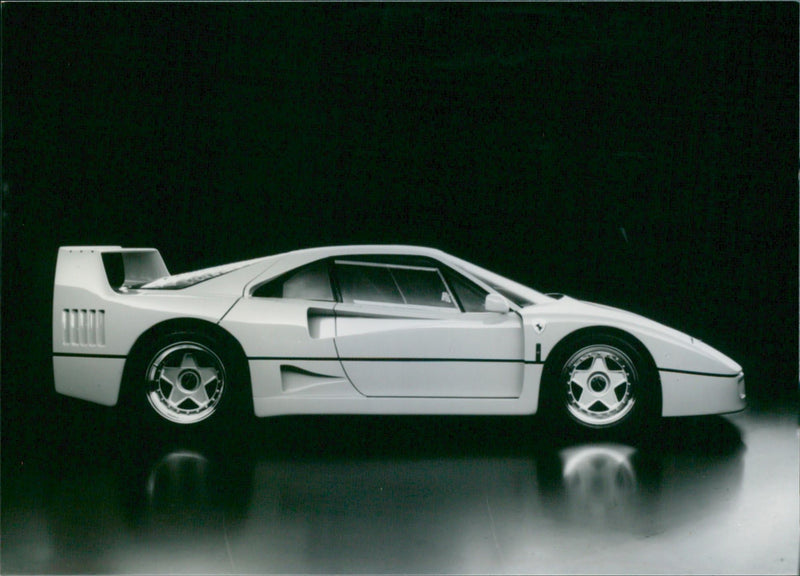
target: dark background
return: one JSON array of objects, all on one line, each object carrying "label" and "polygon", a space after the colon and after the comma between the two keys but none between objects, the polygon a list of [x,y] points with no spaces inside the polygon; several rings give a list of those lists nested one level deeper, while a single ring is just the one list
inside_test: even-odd
[{"label": "dark background", "polygon": [[435,246],[546,292],[559,292],[636,311],[707,341],[745,366],[751,398],[795,398],[798,379],[798,3],[628,4],[22,4],[2,5],[3,49],[2,407],[4,424],[29,416],[54,398],[49,354],[52,286],[57,247],[73,243],[159,247],[172,273],[310,246],[359,243],[408,243]]}]

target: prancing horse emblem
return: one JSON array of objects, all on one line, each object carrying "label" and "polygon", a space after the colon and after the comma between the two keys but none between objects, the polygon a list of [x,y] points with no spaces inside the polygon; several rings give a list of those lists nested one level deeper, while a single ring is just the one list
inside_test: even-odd
[{"label": "prancing horse emblem", "polygon": [[533,327],[537,334],[541,334],[544,330],[546,326],[546,322],[542,320],[537,319],[533,321]]}]

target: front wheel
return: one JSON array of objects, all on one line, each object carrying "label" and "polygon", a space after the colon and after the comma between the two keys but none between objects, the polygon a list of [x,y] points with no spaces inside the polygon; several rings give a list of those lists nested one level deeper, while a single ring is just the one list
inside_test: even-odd
[{"label": "front wheel", "polygon": [[628,431],[640,427],[656,410],[655,405],[656,391],[654,372],[644,357],[626,340],[615,335],[590,333],[582,336],[560,350],[549,364],[545,384],[551,411],[558,415],[558,420],[580,430]]}]

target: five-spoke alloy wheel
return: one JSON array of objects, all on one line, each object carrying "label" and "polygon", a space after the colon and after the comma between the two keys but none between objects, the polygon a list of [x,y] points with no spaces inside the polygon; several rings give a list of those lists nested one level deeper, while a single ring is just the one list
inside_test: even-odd
[{"label": "five-spoke alloy wheel", "polygon": [[636,393],[639,379],[635,364],[622,350],[607,344],[589,345],[577,351],[565,362],[561,377],[566,392],[565,399],[567,411],[577,421],[592,427],[603,427],[622,420],[632,411],[637,401]]},{"label": "five-spoke alloy wheel", "polygon": [[158,351],[149,362],[146,371],[146,396],[150,405],[156,413],[165,419],[180,424],[192,424],[202,421],[214,414],[226,393],[227,379],[224,363],[217,354],[208,347],[196,342],[183,341],[170,344]]},{"label": "five-spoke alloy wheel", "polygon": [[628,338],[615,334],[591,331],[578,335],[566,341],[555,350],[545,367],[545,401],[550,413],[557,417],[557,421],[575,430],[585,429],[616,431],[632,431],[644,423],[647,418],[659,412],[659,390],[657,373],[644,353],[640,352]]}]

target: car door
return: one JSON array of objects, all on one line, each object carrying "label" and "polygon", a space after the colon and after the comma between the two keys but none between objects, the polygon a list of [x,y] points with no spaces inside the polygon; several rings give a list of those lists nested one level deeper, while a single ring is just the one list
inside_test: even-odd
[{"label": "car door", "polygon": [[366,396],[385,397],[517,398],[521,394],[524,364],[522,322],[515,312],[488,312],[483,309],[484,290],[432,259],[372,258],[364,257],[335,259],[333,270],[340,301],[335,307],[335,344],[342,365],[353,386]]}]

